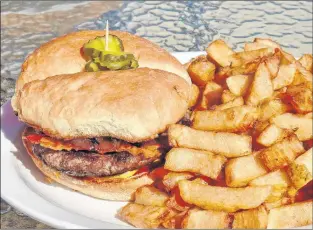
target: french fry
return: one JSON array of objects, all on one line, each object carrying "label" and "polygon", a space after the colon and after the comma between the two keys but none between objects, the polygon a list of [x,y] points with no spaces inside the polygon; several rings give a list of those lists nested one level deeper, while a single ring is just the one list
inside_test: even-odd
[{"label": "french fry", "polygon": [[170,212],[167,207],[146,206],[140,204],[130,203],[125,206],[118,212],[118,216],[129,223],[138,228],[158,228],[164,220],[170,213]]},{"label": "french fry", "polygon": [[264,100],[271,97],[273,93],[273,87],[270,73],[264,62],[262,62],[259,66],[255,74],[254,79],[251,85],[250,92],[249,92],[247,97],[246,102],[248,105],[257,105]]},{"label": "french fry", "polygon": [[187,71],[190,76],[193,83],[199,86],[203,86],[209,81],[213,80],[215,72],[215,65],[207,60],[200,59],[196,59],[190,64]]},{"label": "french fry", "polygon": [[259,44],[261,44],[267,47],[275,49],[278,48],[276,49],[281,49],[281,48],[279,44],[275,42],[270,39],[262,38],[255,38],[254,41],[255,42]]},{"label": "french fry", "polygon": [[206,49],[206,51],[208,55],[209,58],[213,60],[221,66],[223,67],[228,66],[230,65],[231,61],[231,55],[234,53],[230,47],[222,40],[216,40],[210,44],[209,45]]},{"label": "french fry", "polygon": [[199,90],[198,86],[197,86],[194,84],[192,84],[191,89],[191,95],[188,103],[188,107],[191,108],[196,105],[197,102],[200,94],[200,90]]},{"label": "french fry", "polygon": [[281,65],[278,72],[277,76],[273,80],[273,86],[274,90],[277,90],[289,85],[294,81],[294,79],[296,72],[296,65],[294,64],[291,64],[287,65]]},{"label": "french fry", "polygon": [[271,118],[287,112],[291,110],[291,106],[288,105],[284,103],[283,102],[281,99],[277,98],[273,99],[270,99],[265,101],[260,105],[259,114],[258,120],[262,122],[269,120]]},{"label": "french fry", "polygon": [[189,179],[195,176],[190,173],[186,172],[169,172],[169,173],[165,175],[162,181],[167,191],[171,191],[177,184],[177,183],[181,180]]},{"label": "french fry", "polygon": [[[172,148],[167,154],[165,163],[164,168],[172,171],[179,172],[192,172],[201,174],[207,176],[211,178],[216,179],[220,173],[225,162],[226,162],[226,158],[222,156],[214,154],[208,151],[197,150],[182,148]],[[176,163],[179,162],[179,164]]]},{"label": "french fry", "polygon": [[181,228],[181,224],[187,212],[188,211],[185,211],[181,212],[177,212],[177,214],[176,214],[172,217],[166,219],[162,224],[162,226],[168,229],[179,229]]},{"label": "french fry", "polygon": [[255,187],[235,188],[221,187],[206,185],[202,185],[198,183],[191,181],[180,181],[178,184],[181,196],[184,201],[190,204],[193,204],[201,208],[211,210],[219,211],[234,212],[240,209],[246,209],[255,208],[262,204],[271,193],[271,186]]},{"label": "french fry", "polygon": [[275,185],[287,187],[291,185],[291,183],[287,174],[284,170],[280,169],[269,173],[267,174],[254,179],[253,180],[249,182],[249,186],[254,186]]},{"label": "french fry", "polygon": [[275,52],[273,56],[267,57],[264,62],[269,71],[271,75],[271,79],[277,78],[276,77],[278,73],[281,59],[281,52],[279,51],[280,52]]},{"label": "french fry", "polygon": [[289,113],[285,113],[271,119],[271,122],[277,126],[278,127],[285,129],[289,129],[295,132],[300,141],[304,141],[309,140],[313,138],[313,134],[312,127],[313,123],[312,119],[302,116],[294,114]]},{"label": "french fry", "polygon": [[171,125],[168,130],[169,143],[174,147],[181,147],[190,148],[209,151],[222,155],[226,157],[236,157],[250,154],[252,151],[252,140],[250,136],[245,135],[241,135],[230,133],[221,133],[202,131],[193,129],[186,126],[178,125]]},{"label": "french fry", "polygon": [[234,213],[234,220],[232,226],[233,229],[266,229],[267,225],[268,218],[268,214],[264,206],[261,205],[260,207],[253,209]]},{"label": "french fry", "polygon": [[135,193],[135,203],[144,205],[159,206],[161,207],[164,206],[169,197],[166,193],[162,192],[156,188],[148,185],[149,186],[144,186],[137,189]]},{"label": "french fry", "polygon": [[233,75],[235,76],[231,76],[226,79],[226,83],[230,92],[238,96],[246,95],[245,94],[250,84],[252,78],[247,75]]},{"label": "french fry", "polygon": [[192,127],[196,129],[202,130],[213,131],[222,131],[229,132],[244,131],[252,126],[256,120],[258,116],[258,111],[255,107],[242,105],[244,106],[233,107],[224,110],[210,111],[195,111],[193,115],[192,123]]},{"label": "french fry", "polygon": [[230,222],[230,217],[229,219],[228,213],[225,212],[208,210],[190,209],[192,210],[189,210],[182,223],[182,228],[187,229],[227,229]]},{"label": "french fry", "polygon": [[306,70],[311,72],[312,74],[313,62],[313,56],[310,54],[304,54],[299,60],[299,61],[301,64]]},{"label": "french fry", "polygon": [[232,101],[238,97],[239,96],[237,96],[229,91],[230,90],[225,90],[222,92],[221,99],[223,104],[227,103],[231,101]]},{"label": "french fry", "polygon": [[268,46],[266,46],[266,45],[254,42],[250,43],[245,43],[244,50],[245,51],[260,50],[258,49],[268,48]]},{"label": "french fry", "polygon": [[283,198],[274,202],[266,202],[263,204],[267,211],[268,209],[268,211],[274,208],[276,208],[293,203],[293,199],[289,197],[283,197]]},{"label": "french fry", "polygon": [[230,160],[226,163],[225,170],[226,182],[227,186],[232,187],[241,187],[246,186],[249,182],[255,178],[259,177],[266,174],[268,172],[266,168],[265,168],[260,160],[256,157],[257,153],[251,155],[235,158]]},{"label": "french fry", "polygon": [[301,83],[303,84],[289,86],[286,91],[285,95],[297,112],[298,113],[305,113],[312,112],[312,103],[313,105],[312,94],[312,84],[310,83]]},{"label": "french fry", "polygon": [[243,97],[239,97],[235,99],[224,104],[218,105],[217,106],[213,106],[213,109],[216,110],[225,110],[231,108],[240,106],[244,105],[244,101]]},{"label": "french fry", "polygon": [[293,184],[296,189],[299,189],[306,185],[306,184],[312,180],[312,156],[313,158],[312,152],[312,148],[306,152],[298,157],[293,163],[288,166],[287,171],[288,174]]},{"label": "french fry", "polygon": [[183,206],[178,203],[175,195],[173,195],[167,200],[166,205],[169,209],[178,211],[179,212],[184,212],[190,209],[190,207],[188,206]]},{"label": "french fry", "polygon": [[288,205],[276,208],[271,209],[269,213],[268,220],[268,224],[267,228],[270,229],[289,228],[305,226],[312,224],[312,211],[313,209],[312,205],[312,201],[304,201],[306,202],[301,202]]},{"label": "french fry", "polygon": [[294,79],[295,80],[291,83],[294,85],[298,85],[303,83],[308,82],[312,84],[313,77],[312,76],[312,72],[309,71],[304,68],[299,62],[295,62],[297,69]]},{"label": "french fry", "polygon": [[295,160],[295,158],[305,151],[302,142],[300,142],[296,135],[292,134],[281,141],[271,146],[260,151],[258,155],[258,157],[268,169],[272,171],[275,170],[282,168],[290,163]]},{"label": "french fry", "polygon": [[262,49],[248,51],[238,52],[231,55],[231,65],[232,67],[236,67],[241,66],[254,60],[258,58],[261,58],[270,55],[272,52],[272,50],[267,48],[260,48]]},{"label": "french fry", "polygon": [[189,60],[187,63],[183,64],[184,67],[187,71],[188,69],[188,68],[193,61],[198,60],[205,60],[203,61],[207,60],[207,56],[205,55],[200,55],[196,57]]},{"label": "french fry", "polygon": [[208,185],[208,183],[204,180],[200,178],[197,178],[192,181],[199,183],[203,185]]},{"label": "french fry", "polygon": [[221,96],[223,91],[222,87],[218,84],[214,82],[211,81],[207,83],[203,92],[203,100],[207,108],[213,105],[218,104],[219,104],[221,100]]},{"label": "french fry", "polygon": [[296,59],[290,54],[282,50],[281,51],[282,55],[282,59],[280,64],[283,65],[288,65],[296,62]]},{"label": "french fry", "polygon": [[274,124],[271,124],[267,126],[258,137],[256,140],[258,143],[264,146],[268,147],[274,144],[279,141],[280,141],[286,137],[291,133],[286,130],[284,130],[278,127]]}]

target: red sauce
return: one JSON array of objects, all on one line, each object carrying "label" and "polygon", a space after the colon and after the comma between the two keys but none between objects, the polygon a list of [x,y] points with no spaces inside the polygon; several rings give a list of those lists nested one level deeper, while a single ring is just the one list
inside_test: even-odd
[{"label": "red sauce", "polygon": [[166,169],[163,168],[165,167],[161,167],[154,169],[150,174],[150,176],[155,180],[160,179],[158,180],[163,180],[164,176],[168,174],[170,171]]},{"label": "red sauce", "polygon": [[145,167],[142,167],[139,169],[137,171],[134,175],[138,175],[149,172],[149,167],[147,166],[143,166]]},{"label": "red sauce", "polygon": [[303,142],[305,150],[310,150],[308,149],[312,148],[313,144],[313,139],[309,140]]},{"label": "red sauce", "polygon": [[182,207],[190,207],[193,206],[185,202],[182,198],[180,194],[180,191],[178,186],[176,186],[171,192],[171,194],[175,196],[175,200],[178,205]]},{"label": "red sauce", "polygon": [[296,195],[295,200],[297,202],[305,201],[308,200],[313,199],[313,181],[311,180],[308,184],[301,188]]}]

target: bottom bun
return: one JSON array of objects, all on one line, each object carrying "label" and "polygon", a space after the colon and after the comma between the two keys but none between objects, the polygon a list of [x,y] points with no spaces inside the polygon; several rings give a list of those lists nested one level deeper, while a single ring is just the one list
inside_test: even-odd
[{"label": "bottom bun", "polygon": [[133,195],[136,189],[144,185],[148,185],[153,183],[153,180],[146,174],[136,175],[129,178],[121,179],[123,178],[108,178],[104,177],[98,178],[89,178],[89,179],[70,176],[66,174],[52,168],[43,163],[36,155],[32,152],[31,143],[23,139],[24,146],[26,147],[28,153],[31,157],[33,161],[40,171],[44,173],[46,176],[59,183],[74,190],[96,198],[109,200],[128,201],[133,200]]}]

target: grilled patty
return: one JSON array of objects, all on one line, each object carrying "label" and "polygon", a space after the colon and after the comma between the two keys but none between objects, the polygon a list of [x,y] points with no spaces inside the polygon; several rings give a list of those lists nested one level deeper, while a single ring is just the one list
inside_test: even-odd
[{"label": "grilled patty", "polygon": [[107,154],[101,154],[89,152],[79,151],[57,151],[42,147],[38,144],[32,144],[32,149],[34,154],[38,156],[44,163],[53,168],[72,176],[82,177],[86,176],[97,177],[106,176],[110,176],[123,173],[129,171],[134,170],[146,165],[154,161],[159,157],[150,158],[146,158],[142,155],[134,156],[127,152],[119,152]]}]

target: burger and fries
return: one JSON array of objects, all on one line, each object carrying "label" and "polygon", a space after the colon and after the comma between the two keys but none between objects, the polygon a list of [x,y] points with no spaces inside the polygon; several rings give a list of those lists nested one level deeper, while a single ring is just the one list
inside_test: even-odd
[{"label": "burger and fries", "polygon": [[118,217],[139,228],[189,228],[193,229],[254,228],[290,228],[312,224],[312,61],[312,55],[306,54],[298,60],[286,52],[273,40],[256,38],[254,42],[245,44],[244,51],[235,53],[223,40],[212,41],[206,49],[207,55],[202,55],[183,65],[166,51],[145,39],[125,32],[107,30],[105,34],[101,31],[79,31],[55,39],[40,47],[28,57],[23,65],[12,102],[13,111],[27,126],[22,135],[24,146],[37,167],[49,178],[74,190],[101,199],[132,201],[118,211]]},{"label": "burger and fries", "polygon": [[305,54],[298,60],[281,48],[279,44],[269,39],[256,38],[252,43],[246,43],[242,52],[235,52],[222,40],[213,41],[206,49],[207,55],[198,56],[185,65],[192,80],[191,95],[189,102],[189,120],[183,124],[171,124],[168,129],[168,141],[172,148],[166,155],[164,166],[154,170],[151,174],[154,179],[154,184],[145,186],[137,190],[134,195],[134,203],[130,203],[119,211],[119,217],[139,228],[186,228],[201,229],[246,228],[250,229],[263,228],[293,228],[312,224],[312,200],[313,196],[312,179],[312,67],[313,60],[312,55]]}]

